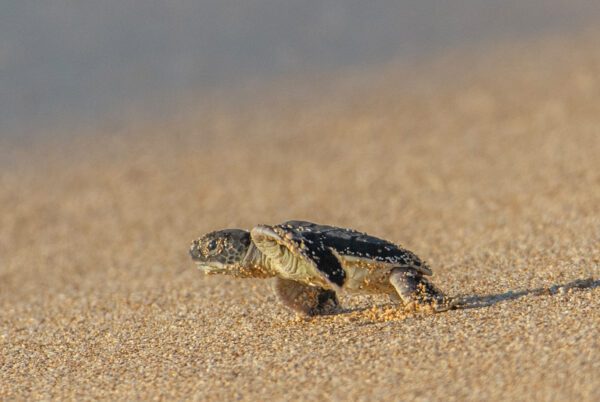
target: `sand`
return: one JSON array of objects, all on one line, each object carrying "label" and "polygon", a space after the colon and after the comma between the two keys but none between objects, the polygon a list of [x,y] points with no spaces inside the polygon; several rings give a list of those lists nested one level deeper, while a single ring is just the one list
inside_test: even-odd
[{"label": "sand", "polygon": [[[549,38],[522,44],[450,55],[414,67],[393,65],[366,71],[277,83],[272,88],[245,95],[250,101],[199,105],[193,114],[167,122],[144,122],[32,144],[4,147],[0,177],[0,399],[215,400],[600,400],[600,54],[595,35]],[[435,274],[432,280],[449,295],[464,295],[467,308],[436,314],[403,312],[386,297],[341,297],[345,310],[334,316],[300,319],[276,302],[269,281],[202,276],[186,253],[191,240],[209,230],[277,222],[294,218],[351,227],[400,243],[428,261]]]}]

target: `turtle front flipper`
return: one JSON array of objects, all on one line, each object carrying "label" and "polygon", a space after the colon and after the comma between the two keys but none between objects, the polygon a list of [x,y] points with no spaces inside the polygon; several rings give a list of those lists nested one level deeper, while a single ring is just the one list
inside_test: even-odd
[{"label": "turtle front flipper", "polygon": [[419,272],[411,268],[395,268],[391,273],[389,280],[406,306],[412,305],[421,306],[430,306],[436,312],[442,312],[453,308],[452,304],[448,298]]},{"label": "turtle front flipper", "polygon": [[311,316],[328,314],[334,312],[338,306],[339,302],[335,291],[326,289],[320,287],[305,285],[296,281],[280,278],[275,278],[274,288],[276,294],[285,305],[296,312],[304,315]]},{"label": "turtle front flipper", "polygon": [[322,238],[315,233],[296,231],[280,225],[276,226],[259,225],[251,230],[251,238],[256,247],[266,256],[272,269],[279,273],[281,277],[314,286],[330,287],[336,289],[343,287],[346,278],[346,274],[341,263],[332,250],[324,244]]}]

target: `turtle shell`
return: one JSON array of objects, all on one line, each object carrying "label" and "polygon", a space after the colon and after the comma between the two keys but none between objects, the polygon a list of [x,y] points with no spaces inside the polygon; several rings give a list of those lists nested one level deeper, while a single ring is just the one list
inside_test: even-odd
[{"label": "turtle shell", "polygon": [[433,274],[428,266],[413,253],[391,242],[354,230],[302,221],[288,221],[272,227],[298,245],[317,245],[319,249],[329,249],[343,259],[363,259],[371,263],[380,263],[384,267],[395,266],[412,268],[427,276]]}]

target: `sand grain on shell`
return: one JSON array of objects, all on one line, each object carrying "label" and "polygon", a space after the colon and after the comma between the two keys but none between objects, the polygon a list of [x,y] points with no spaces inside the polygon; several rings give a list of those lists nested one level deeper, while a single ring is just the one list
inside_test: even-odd
[{"label": "sand grain on shell", "polygon": [[[600,78],[600,53],[594,41],[582,37],[559,42],[543,41],[513,49],[448,59],[414,73],[392,68],[355,80],[350,76],[294,101],[282,102],[275,89],[251,107],[200,109],[196,118],[160,125],[134,125],[126,131],[13,151],[0,174],[0,399],[63,399],[322,400],[600,400]],[[267,281],[204,277],[193,266],[186,253],[190,241],[208,230],[279,222],[289,219],[305,219],[355,228],[401,243],[428,261],[435,273],[432,281],[449,295],[460,295],[467,308],[436,314],[400,310],[384,297],[341,297],[345,308],[342,314],[300,321],[277,303]]]}]

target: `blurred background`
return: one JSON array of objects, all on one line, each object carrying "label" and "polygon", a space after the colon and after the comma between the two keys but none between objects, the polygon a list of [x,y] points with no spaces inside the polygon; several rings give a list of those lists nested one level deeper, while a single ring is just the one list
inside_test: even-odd
[{"label": "blurred background", "polygon": [[134,114],[139,117],[169,117],[183,105],[201,100],[206,102],[217,93],[226,97],[237,91],[279,78],[325,73],[335,74],[392,62],[410,63],[465,48],[477,48],[483,51],[496,43],[508,43],[545,35],[559,35],[596,26],[600,16],[600,2],[593,0],[509,0],[500,2],[483,0],[358,1],[332,0],[283,2],[270,0],[174,0],[166,1],[116,0],[88,1],[48,0],[42,2],[6,0],[0,2],[0,136],[5,137],[42,136],[61,130],[122,124]]}]

